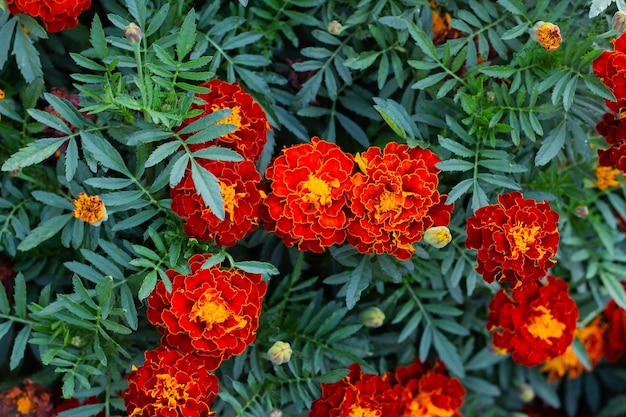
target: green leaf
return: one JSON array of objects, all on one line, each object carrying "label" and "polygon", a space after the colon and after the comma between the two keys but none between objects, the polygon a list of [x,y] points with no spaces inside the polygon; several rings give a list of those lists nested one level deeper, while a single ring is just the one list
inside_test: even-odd
[{"label": "green leaf", "polygon": [[349,372],[347,369],[335,369],[320,375],[318,375],[311,378],[312,381],[319,383],[333,383],[338,381],[344,378]]},{"label": "green leaf", "polygon": [[571,346],[573,351],[578,359],[585,369],[590,370],[593,368],[587,351],[584,345],[578,337],[574,337],[574,339]]},{"label": "green leaf", "polygon": [[432,325],[428,324],[425,328],[421,336],[420,340],[419,353],[419,357],[422,362],[426,360],[432,344],[434,330]]},{"label": "green leaf", "polygon": [[600,269],[600,278],[605,288],[611,297],[619,307],[626,310],[626,293],[619,279],[613,274]]},{"label": "green leaf", "polygon": [[474,180],[471,178],[467,178],[456,184],[448,193],[446,201],[446,204],[451,204],[460,198],[464,194],[468,191],[473,184]]},{"label": "green leaf", "polygon": [[121,178],[101,177],[93,177],[95,178],[90,178],[84,181],[87,185],[98,188],[112,190],[121,190],[126,187],[132,184],[134,182],[130,179]]},{"label": "green leaf", "polygon": [[125,2],[131,15],[135,20],[136,23],[142,28],[144,28],[146,23],[146,17],[147,13],[146,8],[146,3],[141,0],[126,0]]},{"label": "green leaf", "polygon": [[474,168],[474,164],[470,162],[462,160],[456,159],[449,159],[438,163],[434,166],[442,171],[447,172],[460,172],[472,170]]},{"label": "green leaf", "polygon": [[22,360],[24,356],[26,347],[31,331],[31,326],[24,326],[18,333],[15,339],[12,351],[10,358],[10,369],[12,370],[16,369]]},{"label": "green leaf", "polygon": [[[0,324],[0,342],[4,336],[12,329],[14,321],[7,321]],[[2,362],[0,362],[1,363],[3,363],[5,359],[2,359]],[[3,286],[0,286],[1,287],[3,288]]]},{"label": "green leaf", "polygon": [[[417,311],[407,322],[398,336],[397,343],[401,343],[404,341],[416,331],[417,327],[421,321],[423,317],[423,313],[421,311]],[[407,309],[407,313],[411,311],[411,307]]]},{"label": "green leaf", "polygon": [[82,141],[83,149],[89,152],[95,160],[101,163],[104,167],[109,168],[126,175],[131,176],[130,172],[126,166],[122,157],[118,151],[113,147],[109,141],[98,135],[83,131],[80,134]]},{"label": "green leaf", "polygon": [[17,316],[22,319],[27,319],[27,295],[25,278],[20,271],[15,278],[14,287],[14,297],[13,295],[15,311]]},{"label": "green leaf", "polygon": [[43,77],[43,73],[39,53],[34,46],[33,41],[25,31],[21,30],[21,26],[18,26],[18,30],[15,30],[15,34],[14,45],[12,54],[15,55],[18,68],[26,81],[28,83],[34,82],[37,78]]},{"label": "green leaf", "polygon": [[182,62],[183,58],[191,51],[195,43],[196,37],[196,19],[195,10],[192,8],[186,16],[178,34],[176,45],[176,51],[179,62]]},{"label": "green leaf", "polygon": [[466,374],[465,373],[462,362],[457,349],[441,332],[434,330],[433,333],[434,346],[440,358],[446,365],[452,374],[462,377]]},{"label": "green leaf", "polygon": [[604,99],[611,101],[615,101],[616,99],[612,91],[600,80],[593,74],[588,75],[583,77],[583,80],[588,89],[593,93]]},{"label": "green leaf", "polygon": [[405,108],[393,100],[389,99],[384,99],[377,97],[372,97],[375,103],[374,107],[379,113],[385,121],[396,134],[406,140],[415,138],[417,130],[415,123],[410,117]]},{"label": "green leaf", "polygon": [[230,50],[242,47],[248,45],[252,44],[263,38],[264,34],[260,32],[256,33],[252,32],[245,32],[227,39],[219,46],[224,50]]},{"label": "green leaf", "polygon": [[117,231],[123,230],[127,230],[140,225],[144,223],[152,218],[160,212],[156,209],[152,209],[150,210],[142,210],[132,216],[125,219],[119,222],[113,226],[112,230]]},{"label": "green leaf", "polygon": [[589,12],[589,18],[591,19],[597,16],[610,6],[613,2],[613,0],[593,0],[590,7]]},{"label": "green leaf", "polygon": [[506,9],[510,12],[517,15],[521,15],[527,17],[527,12],[525,7],[523,3],[518,0],[498,0],[497,2]]},{"label": "green leaf", "polygon": [[552,160],[560,152],[565,140],[566,132],[566,127],[565,123],[561,123],[558,127],[552,130],[544,139],[543,143],[537,153],[535,160],[535,164],[538,166],[543,166]]},{"label": "green leaf", "polygon": [[209,171],[200,165],[194,160],[192,160],[191,171],[192,179],[196,188],[196,192],[201,196],[206,206],[208,206],[214,215],[223,221],[225,215],[223,199],[221,195],[221,190],[218,184],[219,182],[217,178]]},{"label": "green leaf", "polygon": [[514,27],[510,29],[509,29],[502,34],[500,38],[503,40],[507,40],[514,39],[526,33],[529,27],[528,23],[524,22],[523,22]]},{"label": "green leaf", "polygon": [[174,153],[179,149],[181,145],[178,141],[172,141],[170,142],[166,142],[158,146],[150,155],[150,156],[146,161],[144,165],[145,167],[149,167],[153,166],[157,164]]},{"label": "green leaf", "polygon": [[481,67],[478,71],[490,77],[501,78],[507,78],[515,73],[516,70],[517,69],[502,65],[494,65],[490,66]]},{"label": "green leaf", "polygon": [[442,73],[438,73],[426,76],[427,77],[423,78],[411,85],[411,89],[417,89],[422,90],[426,88],[430,87],[442,80],[449,75],[445,72],[440,72]]},{"label": "green leaf", "polygon": [[27,111],[31,117],[49,127],[69,135],[72,133],[70,127],[58,117],[50,113],[41,110],[35,109],[27,109]]},{"label": "green leaf", "polygon": [[187,166],[190,159],[189,155],[185,153],[186,154],[181,153],[179,157],[174,164],[171,171],[170,176],[169,184],[171,188],[174,188],[182,179],[186,171]]},{"label": "green leaf", "polygon": [[91,417],[96,415],[101,412],[104,408],[106,404],[88,404],[90,405],[85,405],[70,409],[56,414],[57,417]]},{"label": "green leaf", "polygon": [[128,285],[124,283],[120,287],[120,299],[121,305],[124,310],[124,315],[126,322],[132,330],[137,330],[138,326],[138,317],[132,293]]},{"label": "green leaf", "polygon": [[113,278],[110,276],[105,276],[96,284],[96,293],[99,305],[102,306],[106,302],[112,298],[113,284]]},{"label": "green leaf", "polygon": [[157,282],[157,273],[154,269],[145,276],[141,286],[138,292],[138,299],[141,301],[147,298],[156,286]]},{"label": "green leaf", "polygon": [[52,237],[64,227],[69,220],[73,217],[72,214],[64,214],[49,219],[42,223],[30,232],[22,242],[18,245],[17,249],[21,251],[27,251],[37,246],[44,241]]},{"label": "green leaf", "polygon": [[172,133],[163,131],[158,129],[141,129],[129,135],[126,139],[128,146],[134,146],[140,143],[147,143],[161,140],[163,139],[172,138]]},{"label": "green leaf", "polygon": [[101,59],[106,57],[108,53],[107,45],[105,36],[101,22],[98,14],[95,14],[92,23],[90,31],[90,42],[96,55],[96,57]]},{"label": "green leaf", "polygon": [[349,310],[353,308],[361,297],[361,293],[369,286],[372,276],[372,270],[369,258],[363,257],[357,266],[350,275],[350,280],[347,287],[346,294],[346,305]]},{"label": "green leaf", "polygon": [[[18,20],[16,17],[12,17],[0,25],[0,45],[3,45],[0,48],[0,69],[4,68],[4,66],[8,58],[9,45],[11,45],[11,41],[13,37],[13,34]],[[11,14],[5,10],[3,12],[5,17],[7,17]]]},{"label": "green leaf", "polygon": [[420,30],[414,22],[405,17],[403,18],[407,25],[410,35],[418,46],[422,51],[426,55],[432,59],[438,61],[437,54],[435,47],[430,38],[423,30]]},{"label": "green leaf", "polygon": [[158,11],[158,12],[151,17],[147,28],[144,36],[148,37],[155,33],[162,25],[167,17],[169,11],[170,3],[165,3]]},{"label": "green leaf", "polygon": [[74,210],[75,206],[68,200],[56,194],[50,192],[44,191],[35,190],[31,194],[36,200],[43,203],[48,206],[61,208],[67,210]]},{"label": "green leaf", "polygon": [[255,261],[242,261],[240,262],[236,262],[233,266],[242,270],[246,272],[251,273],[267,275],[277,275],[279,272],[277,268],[273,265],[271,263]]},{"label": "green leaf", "polygon": [[0,285],[0,313],[7,315],[10,314],[11,306],[10,306],[6,291],[4,285]]}]

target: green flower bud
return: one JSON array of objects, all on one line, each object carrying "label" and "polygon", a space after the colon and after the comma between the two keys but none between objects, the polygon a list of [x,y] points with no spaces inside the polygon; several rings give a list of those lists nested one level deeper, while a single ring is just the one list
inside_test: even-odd
[{"label": "green flower bud", "polygon": [[424,241],[429,244],[436,248],[442,248],[446,246],[452,239],[450,231],[446,226],[436,226],[430,228],[425,231],[423,238]]},{"label": "green flower bud", "polygon": [[385,319],[385,314],[377,307],[370,307],[360,313],[360,320],[363,325],[367,327],[376,328],[380,327],[383,323]]},{"label": "green flower bud", "polygon": [[620,33],[622,33],[626,31],[626,11],[622,11],[620,10],[615,13],[612,19],[612,29]]},{"label": "green flower bud", "polygon": [[327,28],[328,32],[333,35],[339,35],[341,32],[343,28],[341,23],[337,20],[333,20],[328,24]]},{"label": "green flower bud", "polygon": [[289,361],[292,354],[292,350],[289,343],[281,341],[278,341],[267,351],[270,361],[276,365],[280,365],[285,363]]},{"label": "green flower bud", "polygon": [[142,32],[139,26],[137,25],[133,22],[132,22],[124,28],[124,33],[127,40],[132,43],[138,43],[141,41],[142,37]]},{"label": "green flower bud", "polygon": [[532,386],[528,384],[522,384],[519,389],[519,396],[522,401],[526,403],[530,402],[531,401],[535,398],[535,394],[534,390]]},{"label": "green flower bud", "polygon": [[282,410],[274,408],[268,413],[268,417],[282,417],[283,415],[283,414]]}]

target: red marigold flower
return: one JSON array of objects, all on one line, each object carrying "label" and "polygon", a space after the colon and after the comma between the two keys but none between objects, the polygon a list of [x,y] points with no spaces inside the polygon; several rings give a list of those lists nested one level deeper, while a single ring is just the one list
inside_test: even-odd
[{"label": "red marigold flower", "polygon": [[610,113],[605,113],[602,120],[596,125],[596,129],[599,134],[604,136],[609,148],[605,149],[598,149],[598,165],[606,167],[614,167],[626,172],[626,118],[622,117],[616,118],[614,114]]},{"label": "red marigold flower", "polygon": [[462,405],[466,391],[458,379],[449,377],[446,371],[445,364],[438,359],[433,367],[416,359],[410,365],[397,367],[395,373],[396,381],[403,389],[400,395],[401,407],[399,417],[461,417],[460,409]]},{"label": "red marigold flower", "polygon": [[279,156],[267,167],[265,176],[270,182],[271,190],[265,200],[265,210],[263,214],[265,229],[276,234],[288,246],[298,245],[299,250],[320,253],[333,244],[342,244],[346,237],[346,228],[352,218],[347,209],[347,193],[352,184],[350,179],[354,166],[352,157],[344,152],[335,144],[313,137],[310,142],[285,148]]},{"label": "red marigold flower", "polygon": [[78,16],[91,5],[91,0],[7,0],[8,7],[11,14],[25,13],[34,17],[40,17],[45,25],[48,32],[57,32],[68,29],[74,28],[78,23]]},{"label": "red marigold flower", "polygon": [[361,171],[353,176],[350,209],[356,218],[348,227],[348,242],[363,254],[381,254],[385,252],[403,260],[410,259],[415,250],[413,244],[421,240],[426,230],[433,226],[445,226],[449,224],[453,205],[444,205],[442,197],[437,190],[439,170],[434,165],[441,161],[432,151],[418,147],[410,148],[406,145],[392,142],[385,146],[384,151],[377,147],[372,147],[355,159]]},{"label": "red marigold flower", "polygon": [[258,227],[261,211],[262,196],[259,190],[261,179],[260,175],[252,161],[244,160],[239,162],[198,159],[199,163],[218,178],[222,197],[224,201],[225,219],[220,219],[206,206],[202,197],[197,191],[191,175],[192,170],[188,169],[180,183],[169,191],[172,198],[171,209],[179,216],[185,220],[184,231],[188,236],[201,240],[214,240],[217,245],[230,247],[234,245],[249,233]]},{"label": "red marigold flower", "polygon": [[206,359],[191,353],[185,354],[175,349],[170,349],[165,346],[160,346],[154,350],[145,352],[145,362],[125,376],[129,382],[129,386],[122,394],[129,417],[182,417],[193,416],[203,417],[215,415],[210,409],[218,391],[218,378],[210,372],[211,368],[207,366]]},{"label": "red marigold flower", "polygon": [[[575,336],[579,338],[586,350],[592,367],[596,365],[602,358],[605,352],[604,343],[604,334],[606,329],[606,325],[603,321],[602,317],[598,316],[590,323],[586,326],[575,331]],[[546,361],[541,368],[541,372],[549,372],[548,381],[555,382],[567,374],[569,379],[573,379],[579,377],[585,369],[583,365],[580,361],[570,345],[563,354],[555,358]]]},{"label": "red marigold flower", "polygon": [[[613,299],[607,305],[603,313],[604,318],[607,324],[605,335],[605,356],[608,361],[615,362],[621,358],[622,360],[626,361],[626,310],[617,305]],[[626,287],[626,283],[621,284]]]},{"label": "red marigold flower", "polygon": [[610,110],[615,113],[621,113],[626,104],[626,34],[622,34],[620,37],[613,41],[614,51],[603,51],[594,61],[592,65],[594,72],[613,93],[616,98],[616,102],[605,100],[605,101]]},{"label": "red marigold flower", "polygon": [[33,382],[27,378],[23,380],[23,386],[14,386],[5,390],[0,392],[0,416],[13,417],[51,417],[55,415],[53,403],[51,401],[51,395],[49,391],[45,386]]},{"label": "red marigold flower", "polygon": [[232,114],[219,123],[230,124],[236,126],[235,130],[208,143],[189,145],[190,150],[202,149],[211,146],[220,146],[234,150],[247,159],[254,161],[258,159],[262,152],[267,139],[267,130],[271,129],[264,112],[260,105],[254,100],[252,96],[244,91],[238,83],[228,83],[220,80],[214,79],[199,86],[211,89],[211,93],[196,93],[197,97],[201,99],[206,103],[192,105],[191,109],[199,109],[203,111],[200,115],[183,121],[181,128],[186,126],[200,118],[222,109],[230,109]]},{"label": "red marigold flower", "polygon": [[496,348],[511,353],[514,361],[525,366],[532,367],[563,354],[573,341],[578,315],[578,310],[574,300],[568,295],[568,285],[564,280],[548,276],[546,285],[539,282],[530,282],[509,294],[502,289],[497,292],[489,305],[489,313],[486,327],[493,332],[493,343]]},{"label": "red marigold flower", "polygon": [[399,417],[399,393],[401,389],[400,385],[392,386],[393,374],[387,373],[382,376],[370,374],[363,374],[360,365],[352,364],[348,368],[351,372],[343,379],[334,383],[321,383],[322,393],[321,397],[313,401],[309,413],[309,417],[346,417],[350,416],[369,417]]},{"label": "red marigold flower", "polygon": [[466,248],[478,250],[476,271],[481,274],[486,282],[490,283],[495,280],[513,283],[515,287],[541,279],[546,275],[547,271],[555,262],[552,258],[556,255],[559,239],[557,224],[559,216],[546,201],[539,203],[531,199],[525,199],[520,192],[511,192],[498,197],[499,203],[479,208],[467,222],[467,233]]},{"label": "red marigold flower", "polygon": [[211,255],[194,255],[189,259],[191,274],[184,275],[172,270],[166,272],[172,283],[172,291],[168,292],[161,280],[149,297],[147,315],[149,321],[163,333],[162,343],[186,353],[193,352],[206,358],[206,366],[210,369],[216,369],[223,360],[242,353],[245,349],[256,337],[262,301],[267,289],[267,285],[259,274],[248,273],[235,269],[220,269],[219,264],[203,270],[202,266]]}]

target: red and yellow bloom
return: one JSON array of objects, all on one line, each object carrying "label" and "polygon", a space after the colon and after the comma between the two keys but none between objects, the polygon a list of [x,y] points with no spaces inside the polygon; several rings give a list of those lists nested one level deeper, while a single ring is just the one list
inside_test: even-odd
[{"label": "red and yellow bloom", "polygon": [[600,78],[603,82],[614,94],[616,101],[605,100],[606,104],[613,113],[621,113],[626,107],[626,35],[622,34],[620,37],[613,41],[614,51],[603,51],[592,64],[595,75]]},{"label": "red and yellow bloom", "polygon": [[322,395],[312,403],[308,416],[311,417],[396,417],[400,415],[398,398],[401,387],[397,385],[393,387],[393,374],[387,373],[382,376],[362,373],[360,365],[352,364],[348,368],[351,372],[343,379],[334,383],[322,383]]},{"label": "red and yellow bloom", "polygon": [[267,231],[274,232],[288,246],[297,245],[299,250],[320,253],[330,246],[343,243],[346,238],[346,228],[352,217],[348,210],[348,192],[352,184],[350,179],[354,166],[352,157],[344,152],[335,144],[313,137],[310,142],[283,149],[281,153],[268,167],[265,175],[270,184],[271,189],[265,200],[264,224]]},{"label": "red and yellow bloom", "polygon": [[363,254],[377,254],[388,253],[402,260],[410,259],[415,250],[412,245],[421,240],[426,230],[434,226],[445,226],[449,224],[453,205],[445,205],[437,189],[439,171],[434,165],[441,161],[434,153],[428,150],[391,142],[382,150],[377,147],[372,147],[354,158],[360,170],[352,178],[353,185],[350,195],[350,210],[356,217],[348,227],[348,242]]},{"label": "red and yellow bloom", "polygon": [[68,29],[74,28],[78,23],[78,17],[81,13],[89,8],[91,4],[91,0],[6,0],[8,7],[11,14],[25,13],[34,17],[40,17],[45,25],[48,32],[57,32]]},{"label": "red and yellow bloom", "polygon": [[191,175],[191,170],[188,169],[180,183],[170,190],[172,211],[185,220],[184,231],[188,236],[201,240],[213,240],[219,246],[233,246],[247,234],[258,227],[261,211],[262,196],[259,190],[261,179],[254,163],[248,160],[237,162],[199,159],[200,164],[215,175],[219,180],[219,184],[224,202],[225,218],[220,219],[206,206],[202,197],[197,191]]},{"label": "red and yellow bloom", "polygon": [[197,97],[205,102],[201,104],[193,104],[191,109],[201,109],[202,113],[195,117],[184,120],[180,128],[184,127],[199,119],[220,109],[231,109],[231,114],[219,123],[235,125],[235,129],[231,132],[208,143],[188,145],[192,151],[210,146],[219,146],[231,149],[237,152],[247,159],[254,161],[258,159],[262,152],[267,139],[267,131],[270,127],[265,114],[260,105],[254,100],[252,96],[244,91],[238,83],[228,83],[220,80],[214,79],[199,86],[211,89],[211,93],[196,93]]},{"label": "red and yellow bloom", "polygon": [[622,117],[617,118],[613,113],[605,113],[602,120],[596,126],[597,132],[604,137],[609,147],[605,149],[598,149],[598,165],[604,167],[612,167],[626,172],[626,118]]},{"label": "red and yellow bloom", "polygon": [[526,199],[517,191],[498,196],[498,203],[479,208],[467,222],[467,233],[466,248],[478,250],[476,271],[481,274],[486,282],[490,283],[495,280],[513,283],[515,287],[541,279],[546,275],[548,269],[555,264],[553,258],[556,254],[559,241],[559,234],[557,229],[558,213],[552,210],[546,201],[539,203],[531,199]]},{"label": "red and yellow bloom", "polygon": [[463,403],[466,391],[457,378],[450,378],[447,374],[444,363],[438,359],[433,367],[416,359],[413,363],[407,366],[399,366],[395,372],[396,382],[403,388],[400,395],[400,417],[461,417],[460,409]]},{"label": "red and yellow bloom", "polygon": [[181,417],[192,416],[205,417],[214,415],[210,408],[218,392],[218,379],[207,366],[205,359],[192,353],[185,354],[175,349],[160,345],[157,349],[145,352],[145,361],[141,366],[134,368],[126,377],[129,382],[129,387],[123,391],[123,397],[129,417]]},{"label": "red and yellow bloom", "polygon": [[223,360],[242,353],[245,349],[256,337],[262,301],[268,287],[259,274],[254,274],[235,269],[220,269],[218,265],[203,270],[202,266],[211,255],[193,255],[189,261],[191,272],[188,276],[172,270],[166,272],[172,283],[172,291],[168,292],[161,280],[149,297],[147,315],[148,319],[163,334],[162,343],[186,353],[193,352],[206,358],[205,366],[215,370]]},{"label": "red and yellow bloom", "polygon": [[548,276],[546,285],[539,282],[531,282],[509,293],[502,289],[497,292],[489,305],[489,313],[486,328],[493,332],[492,337],[494,347],[504,353],[510,352],[514,361],[525,366],[532,367],[563,354],[572,342],[576,328],[578,313],[577,306],[568,293],[568,285],[564,280]]}]

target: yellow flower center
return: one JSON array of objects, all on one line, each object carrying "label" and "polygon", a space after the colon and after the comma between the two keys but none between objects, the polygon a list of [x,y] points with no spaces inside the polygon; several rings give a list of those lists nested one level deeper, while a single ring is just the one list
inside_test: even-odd
[{"label": "yellow flower center", "polygon": [[336,188],[340,186],[339,180],[335,179],[330,183],[327,182],[311,174],[309,174],[308,180],[302,183],[303,200],[308,203],[313,204],[318,204],[327,206],[332,203],[332,188]]},{"label": "yellow flower center", "polygon": [[527,327],[527,329],[532,336],[545,341],[549,344],[553,344],[549,339],[552,337],[559,338],[563,335],[563,331],[566,329],[566,325],[560,322],[552,316],[549,310],[542,306],[534,307],[534,311],[538,311],[542,314],[533,317],[531,322]]},{"label": "yellow flower center", "polygon": [[408,413],[405,412],[404,417],[449,417],[455,414],[455,410],[449,409],[443,409],[434,405],[432,401],[432,395],[441,395],[441,389],[436,391],[427,393],[421,392],[407,405]]},{"label": "yellow flower center", "polygon": [[78,193],[78,199],[72,201],[76,208],[73,212],[74,217],[94,225],[99,225],[100,223],[108,218],[103,201],[97,196],[87,196],[84,192]]},{"label": "yellow flower center", "polygon": [[247,324],[247,320],[242,316],[235,314],[225,302],[220,297],[218,291],[211,289],[202,294],[201,296],[192,308],[190,312],[191,319],[195,321],[200,320],[206,323],[208,328],[212,328],[214,325],[224,323],[230,319],[234,319],[235,323],[225,330],[228,332],[242,328]]},{"label": "yellow flower center", "polygon": [[219,185],[221,189],[221,195],[224,201],[224,210],[229,216],[230,221],[234,221],[235,208],[238,207],[238,198],[245,196],[245,193],[235,193],[235,184],[227,185],[220,181]]},{"label": "yellow flower center", "polygon": [[[529,245],[533,244],[536,240],[537,235],[541,228],[540,226],[526,227],[523,223],[519,223],[509,230],[509,235],[513,240],[512,257],[517,258],[521,254],[525,254],[530,249]],[[543,255],[543,250],[539,248],[536,249]]]},{"label": "yellow flower center", "polygon": [[[156,374],[157,382],[157,386],[148,392],[150,396],[156,399],[167,399],[167,408],[170,410],[174,410],[177,408],[180,401],[185,401],[189,398],[189,394],[185,390],[185,384],[178,383],[175,378],[168,374]],[[157,409],[165,407],[164,405],[157,403],[154,404]]]},{"label": "yellow flower center", "polygon": [[378,204],[376,207],[379,212],[385,212],[393,210],[402,205],[404,199],[402,195],[386,190],[380,195]]},{"label": "yellow flower center", "polygon": [[28,414],[32,412],[37,408],[36,406],[26,394],[19,396],[16,401],[17,408],[17,412],[20,414]]},{"label": "yellow flower center", "polygon": [[235,131],[239,129],[242,125],[242,118],[240,112],[241,108],[238,106],[232,107],[223,107],[221,108],[216,105],[212,105],[212,110],[214,111],[226,108],[231,110],[231,114],[217,123],[218,124],[230,124],[236,126]]},{"label": "yellow flower center", "polygon": [[611,187],[621,186],[621,183],[617,180],[617,176],[621,173],[621,171],[612,167],[606,167],[598,166],[595,170],[595,174],[597,178],[595,185],[601,190],[605,190]]},{"label": "yellow flower center", "polygon": [[543,372],[549,372],[548,380],[553,382],[558,380],[570,371],[570,377],[573,374],[579,375],[583,367],[570,345],[563,354],[547,361],[543,364],[540,370]]},{"label": "yellow flower center", "polygon": [[348,414],[348,417],[378,417],[381,415],[379,410],[373,410],[368,408],[364,408],[358,405],[353,405],[350,410],[350,414]]},{"label": "yellow flower center", "polygon": [[538,42],[546,49],[551,51],[558,49],[562,40],[559,27],[557,25],[550,23],[544,23],[537,28],[536,37]]}]

